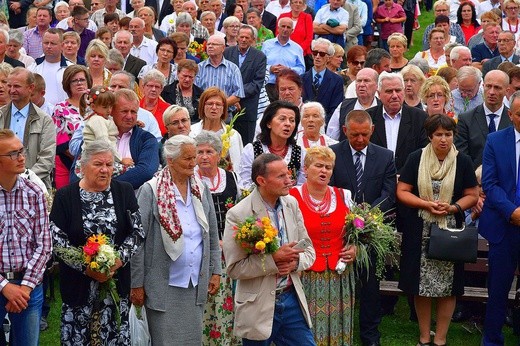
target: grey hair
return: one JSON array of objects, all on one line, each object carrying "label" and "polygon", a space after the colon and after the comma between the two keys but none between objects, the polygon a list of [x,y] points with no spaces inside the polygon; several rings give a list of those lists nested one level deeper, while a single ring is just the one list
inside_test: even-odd
[{"label": "grey hair", "polygon": [[216,18],[216,16],[214,12],[210,11],[205,11],[201,13],[200,17],[200,21],[202,21],[205,16],[212,15]]},{"label": "grey hair", "polygon": [[459,46],[463,46],[462,45],[456,42],[451,42],[449,43],[444,46],[444,50],[446,51],[450,51],[450,53],[452,49]]},{"label": "grey hair", "polygon": [[316,102],[312,101],[314,102],[308,102],[304,103],[300,111],[302,119],[303,117],[303,116],[307,110],[313,108],[317,108],[320,115],[323,119],[324,121],[325,119],[325,110],[321,103],[320,102]]},{"label": "grey hair", "polygon": [[1,62],[3,63],[0,63],[0,74],[5,74],[7,76],[12,73],[11,72],[15,69],[11,65],[5,62]]},{"label": "grey hair", "polygon": [[180,12],[177,16],[176,20],[175,21],[175,27],[177,27],[182,24],[189,24],[191,27],[193,24],[193,20],[190,14],[186,12]]},{"label": "grey hair", "polygon": [[130,83],[129,89],[134,90],[135,84],[135,76],[132,74],[124,70],[120,70],[113,73],[111,77],[112,78],[117,75],[119,75],[121,74],[125,76],[129,79]]},{"label": "grey hair", "polygon": [[67,2],[63,1],[59,1],[54,7],[54,14],[56,14],[59,7],[63,6],[67,6],[65,7],[69,8],[69,4]]},{"label": "grey hair", "polygon": [[82,149],[80,162],[82,167],[85,167],[91,160],[93,156],[98,154],[105,153],[109,152],[112,156],[116,156],[115,155],[112,145],[108,141],[104,140],[94,140]]},{"label": "grey hair", "polygon": [[151,69],[143,76],[142,80],[142,84],[143,86],[147,84],[149,82],[153,80],[153,81],[157,81],[164,87],[166,84],[166,79],[163,73],[156,69]]},{"label": "grey hair", "polygon": [[250,30],[252,33],[255,40],[257,39],[258,34],[257,30],[253,26],[246,24],[242,24],[239,30]]},{"label": "grey hair", "polygon": [[9,34],[7,30],[4,30],[3,28],[1,29],[0,30],[0,34],[4,36],[5,40],[5,44],[7,45],[9,41]]},{"label": "grey hair", "polygon": [[113,48],[108,51],[107,62],[118,63],[123,69],[125,61],[122,55],[117,49]]},{"label": "grey hair", "polygon": [[379,66],[383,58],[391,59],[390,53],[385,50],[380,48],[375,48],[373,49],[372,49],[367,53],[365,62],[364,67],[368,67],[373,68],[371,67],[375,65]]},{"label": "grey hair", "polygon": [[450,57],[451,61],[458,60],[461,52],[464,51],[469,52],[471,57],[471,52],[469,48],[465,46],[457,46],[453,48],[450,53]]},{"label": "grey hair", "polygon": [[332,56],[336,53],[332,44],[328,39],[322,38],[321,37],[311,41],[311,50],[314,50],[316,45],[321,44],[327,45],[327,54],[330,56]]},{"label": "grey hair", "polygon": [[182,151],[182,146],[187,145],[191,145],[195,146],[196,144],[195,140],[189,136],[183,135],[178,135],[171,137],[164,143],[163,148],[163,158],[165,162],[167,159],[171,159],[175,160],[181,155]]},{"label": "grey hair", "polygon": [[120,34],[123,33],[129,34],[128,35],[130,39],[130,41],[131,45],[133,42],[133,37],[131,33],[127,30],[120,30],[116,32],[113,37],[113,42],[114,44]]},{"label": "grey hair", "polygon": [[23,44],[23,35],[19,30],[15,29],[11,29],[8,33],[9,39],[10,42],[11,40],[16,42],[19,44]]},{"label": "grey hair", "polygon": [[426,78],[422,70],[418,67],[417,66],[408,64],[399,73],[403,76],[403,80],[406,74],[411,74],[417,78],[420,82],[422,85],[426,79]]},{"label": "grey hair", "polygon": [[457,74],[457,78],[460,84],[460,81],[471,77],[475,79],[477,85],[478,84],[482,81],[482,74],[480,70],[474,67],[470,66],[463,66],[458,70]]},{"label": "grey hair", "polygon": [[379,75],[378,86],[378,90],[381,90],[382,88],[383,81],[388,80],[395,80],[395,79],[399,80],[400,83],[403,88],[404,88],[404,83],[403,76],[399,73],[391,73],[384,71]]},{"label": "grey hair", "polygon": [[185,114],[189,121],[190,117],[189,112],[186,107],[184,107],[173,104],[166,109],[163,114],[163,122],[165,126],[169,123],[170,117],[179,112],[181,112]]},{"label": "grey hair", "polygon": [[233,16],[228,16],[223,22],[223,27],[226,28],[230,25],[234,23],[236,23],[241,24],[240,20],[237,17]]},{"label": "grey hair", "polygon": [[512,108],[512,106],[515,100],[519,98],[520,98],[520,90],[515,92],[514,92],[510,98],[510,108]]},{"label": "grey hair", "polygon": [[427,75],[429,72],[430,68],[427,60],[422,58],[415,58],[411,60],[410,60],[407,66],[412,65],[416,66],[424,73],[422,74]]},{"label": "grey hair", "polygon": [[196,144],[197,146],[201,145],[206,144],[210,145],[216,152],[220,154],[222,151],[222,142],[219,136],[214,132],[203,130],[195,138]]}]

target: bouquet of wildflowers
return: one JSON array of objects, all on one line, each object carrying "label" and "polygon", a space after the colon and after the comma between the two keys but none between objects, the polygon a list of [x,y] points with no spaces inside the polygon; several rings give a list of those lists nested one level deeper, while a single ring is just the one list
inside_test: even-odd
[{"label": "bouquet of wildflowers", "polygon": [[[347,244],[351,244],[357,246],[356,261],[356,269],[358,273],[362,270],[368,271],[371,260],[369,255],[372,251],[375,255],[375,265],[376,275],[380,280],[383,275],[386,257],[390,254],[399,254],[400,250],[394,229],[391,223],[385,223],[385,213],[380,210],[378,206],[371,207],[367,202],[351,207],[350,212],[345,216],[345,239]],[[397,256],[392,256],[393,265],[397,265]]]},{"label": "bouquet of wildflowers", "polygon": [[[108,237],[104,234],[96,234],[89,237],[85,245],[81,247],[59,248],[55,248],[55,251],[67,262],[79,265],[84,265],[94,271],[102,273],[108,276],[110,275],[110,268],[115,265],[116,261],[119,257],[119,254],[111,243]],[[110,279],[100,284],[100,292],[99,297],[102,301],[106,298],[107,292],[111,296],[116,308],[116,318],[119,326],[120,324],[120,313],[119,306],[120,298],[117,291],[116,280],[110,277]]]},{"label": "bouquet of wildflowers", "polygon": [[220,160],[218,165],[219,167],[229,171],[233,170],[232,164],[229,158],[228,154],[230,146],[230,140],[232,133],[234,124],[239,117],[246,113],[244,107],[242,110],[233,116],[229,124],[225,128],[224,132],[221,134],[222,148]]},{"label": "bouquet of wildflowers", "polygon": [[278,235],[277,229],[272,226],[269,217],[257,218],[253,216],[249,216],[241,223],[233,227],[234,231],[235,231],[233,236],[236,243],[248,254],[261,254],[265,255],[274,253],[279,247],[277,235]]},{"label": "bouquet of wildflowers", "polygon": [[193,41],[189,44],[188,48],[188,52],[192,55],[198,58],[202,61],[208,59],[208,55],[206,52],[206,43],[201,44],[195,41]]}]

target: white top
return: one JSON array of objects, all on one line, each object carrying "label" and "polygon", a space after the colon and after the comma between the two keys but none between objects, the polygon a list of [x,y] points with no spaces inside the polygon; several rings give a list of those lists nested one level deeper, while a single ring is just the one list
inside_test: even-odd
[{"label": "white top", "polygon": [[177,14],[174,12],[164,17],[159,27],[159,29],[166,33],[169,32],[169,29],[175,26],[175,21],[177,17]]},{"label": "white top", "polygon": [[28,55],[21,53],[18,59],[17,60],[21,61],[25,66],[26,68],[30,66],[35,63],[35,59],[32,57]]},{"label": "white top", "polygon": [[137,114],[138,120],[142,121],[144,124],[143,130],[145,130],[152,134],[159,142],[162,138],[161,132],[158,123],[156,119],[151,112],[140,107]]},{"label": "white top", "polygon": [[332,145],[338,143],[338,141],[324,134],[319,136],[321,137],[316,141],[308,140],[308,144],[309,144],[308,148],[304,145],[303,138],[303,130],[297,133],[297,143],[303,150],[306,149],[318,146],[327,146],[327,147]]},{"label": "white top", "polygon": [[[327,214],[329,214],[335,211],[337,204],[337,197],[332,186],[327,187],[331,190],[331,203],[327,212]],[[350,209],[354,205],[354,201],[352,199],[352,194],[350,190],[346,189],[340,189],[344,191],[343,196],[344,202]],[[302,188],[303,187],[299,186],[294,187],[299,191],[301,197],[302,196],[303,196],[302,192]],[[318,203],[321,201],[315,199],[311,196],[309,196],[313,202]]]},{"label": "white top", "polygon": [[501,118],[502,113],[504,109],[504,104],[495,112],[490,111],[488,107],[487,107],[485,103],[483,103],[483,105],[485,116],[486,122],[489,128],[489,126],[491,118],[487,116],[489,115],[487,114],[496,114],[496,115],[493,120],[494,120],[495,125],[495,129],[499,130],[498,129]]},{"label": "white top", "polygon": [[148,64],[152,64],[157,62],[157,57],[156,50],[157,42],[146,37],[143,37],[143,41],[141,43],[139,47],[132,46],[130,50],[130,54],[143,60]]},{"label": "white top", "polygon": [[414,59],[426,59],[430,68],[430,69],[434,69],[436,70],[441,67],[441,66],[446,65],[446,58],[445,54],[442,54],[437,60],[434,60],[430,52],[429,48],[428,50],[423,52],[421,51],[417,52],[415,56],[414,55]]},{"label": "white top", "polygon": [[[62,82],[62,78],[59,78],[60,73],[58,73],[61,68],[61,62],[59,61],[55,63],[50,63],[44,60],[40,65],[33,64],[28,68],[31,72],[35,72],[40,74],[45,81],[46,85],[46,93],[45,97],[48,102],[55,104],[64,100],[68,97],[63,88]],[[63,77],[63,71],[60,76]]]},{"label": "white top", "polygon": [[[232,130],[232,133],[230,137],[230,143],[229,154],[231,162],[233,166],[233,171],[237,172],[239,166],[241,161],[241,157],[243,149],[243,142],[240,134],[236,130]],[[202,121],[191,125],[191,131],[189,135],[190,137],[195,138],[202,130]],[[220,136],[224,131],[226,124],[222,121],[222,130],[216,133]]]},{"label": "white top", "polygon": [[210,177],[203,176],[199,174],[199,168],[197,165],[195,168],[195,175],[199,177],[202,181],[205,184],[211,189],[211,193],[222,193],[225,189],[227,185],[226,182],[226,172],[225,170],[221,168],[217,168],[218,170],[218,174],[212,179],[208,178]]},{"label": "white top", "polygon": [[330,8],[330,4],[328,4],[323,6],[318,10],[314,19],[314,23],[321,24],[326,23],[330,19],[335,19],[342,25],[348,25],[349,15],[348,11],[341,7],[335,10],[331,11]]},{"label": "white top", "polygon": [[393,118],[388,115],[384,107],[383,108],[383,117],[385,121],[385,128],[387,143],[387,149],[391,150],[395,154],[399,129],[401,118],[402,108]]},{"label": "white top", "polygon": [[279,1],[277,0],[272,0],[265,8],[265,10],[271,13],[277,17],[278,18],[282,13],[286,13],[291,11],[290,5],[289,1],[283,8],[281,5]]},{"label": "white top", "polygon": [[490,11],[495,8],[499,8],[499,7],[501,3],[500,1],[495,1],[497,2],[493,4],[490,0],[485,0],[487,1],[480,2],[476,8],[477,18],[480,20],[481,15],[486,12]]}]

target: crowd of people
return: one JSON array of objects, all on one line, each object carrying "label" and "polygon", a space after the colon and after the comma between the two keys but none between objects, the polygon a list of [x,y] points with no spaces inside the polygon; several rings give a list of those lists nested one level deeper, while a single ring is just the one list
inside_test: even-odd
[{"label": "crowd of people", "polygon": [[[92,0],[87,8],[83,0],[0,3],[0,280],[0,317],[9,315],[11,345],[38,345],[40,329],[46,329],[48,265],[59,261],[61,305],[61,345],[129,345],[132,337],[129,325],[131,305],[145,308],[152,345],[354,345],[354,316],[359,315],[359,336],[364,346],[381,345],[381,316],[394,310],[395,301],[381,298],[373,259],[365,270],[355,271],[357,247],[345,242],[345,218],[354,206],[364,203],[379,207],[402,235],[399,286],[408,296],[411,317],[419,322],[418,346],[445,345],[458,297],[464,293],[464,266],[460,263],[430,259],[426,252],[431,224],[453,228],[460,210],[489,242],[488,302],[484,320],[483,345],[503,345],[508,295],[520,255],[520,144],[520,75],[519,4],[517,0],[452,2],[438,0],[432,5],[436,20],[425,29],[421,50],[411,59],[406,58],[419,10],[416,1],[325,0],[202,0],[142,1]],[[280,247],[270,254],[246,251],[236,234],[249,216],[268,219]],[[115,251],[113,263],[103,269],[92,259],[96,250]],[[436,308],[435,331],[432,337],[432,309]]]}]

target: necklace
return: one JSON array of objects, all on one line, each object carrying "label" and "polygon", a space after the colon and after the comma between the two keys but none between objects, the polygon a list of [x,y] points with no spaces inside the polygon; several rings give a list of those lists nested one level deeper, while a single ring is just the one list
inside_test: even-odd
[{"label": "necklace", "polygon": [[310,209],[321,215],[323,215],[327,213],[330,207],[332,198],[331,199],[331,195],[330,188],[328,187],[322,200],[316,203],[310,195],[307,184],[306,182],[302,187],[302,196],[303,200],[309,209]]},{"label": "necklace", "polygon": [[506,21],[508,25],[509,29],[509,31],[513,33],[513,35],[514,33],[515,35],[518,30],[518,19],[516,22],[515,28],[514,32],[511,26],[511,22],[506,17]]},{"label": "necklace", "polygon": [[281,149],[275,149],[271,146],[268,146],[268,151],[283,158],[287,155],[288,151],[288,146],[286,145]]},{"label": "necklace", "polygon": [[[310,148],[310,144],[308,139],[304,134],[302,138],[304,148],[306,148],[306,149]],[[326,144],[324,136],[320,135],[319,140],[320,144],[318,145],[322,146],[326,146]]]},{"label": "necklace", "polygon": [[[213,178],[205,177],[208,178],[210,180],[211,184],[214,187],[209,187],[211,193],[217,190],[220,185],[221,181],[220,169],[217,168],[217,183],[215,186],[213,183]],[[200,173],[200,170],[198,173],[200,178],[203,179],[203,177]]]}]

